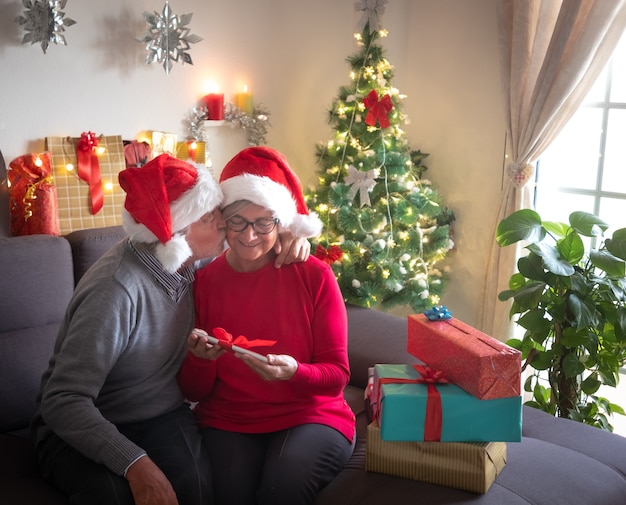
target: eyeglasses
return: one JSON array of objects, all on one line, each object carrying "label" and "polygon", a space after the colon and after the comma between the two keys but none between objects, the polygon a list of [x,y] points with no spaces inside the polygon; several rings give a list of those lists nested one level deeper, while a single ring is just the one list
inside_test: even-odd
[{"label": "eyeglasses", "polygon": [[247,229],[248,226],[252,226],[253,230],[258,234],[268,234],[272,232],[279,220],[276,218],[261,218],[254,221],[249,221],[238,215],[236,215],[226,220],[226,225],[229,231],[242,232]]}]

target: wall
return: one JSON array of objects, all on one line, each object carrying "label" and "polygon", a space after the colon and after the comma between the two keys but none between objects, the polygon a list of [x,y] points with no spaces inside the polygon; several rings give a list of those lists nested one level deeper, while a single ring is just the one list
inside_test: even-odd
[{"label": "wall", "polygon": [[[356,50],[353,34],[357,19],[352,0],[213,0],[208,1],[174,0],[169,4],[175,14],[194,13],[189,28],[204,39],[190,48],[193,66],[176,64],[168,76],[158,64],[145,65],[146,48],[137,39],[147,30],[143,12],[161,12],[166,1],[68,1],[64,13],[78,23],[65,29],[67,46],[51,45],[44,56],[39,45],[21,45],[24,29],[12,20],[25,10],[18,0],[0,0],[0,148],[8,162],[18,155],[44,150],[44,138],[49,135],[77,135],[86,130],[132,138],[144,130],[163,130],[185,135],[183,120],[203,93],[206,80],[215,81],[230,101],[244,83],[271,112],[268,144],[285,153],[305,185],[315,182],[314,146],[332,135],[326,122],[327,110],[341,85],[348,83],[349,66],[344,60]],[[429,153],[427,174],[456,215],[455,248],[448,260],[452,278],[443,301],[458,318],[474,325],[478,312],[501,181],[504,128],[499,76],[495,8],[496,0],[389,0],[382,22],[390,33],[383,43],[389,60],[396,67],[395,86],[407,96],[403,106],[411,121],[405,128],[412,147]],[[215,159],[229,158],[217,139],[210,147]]]}]

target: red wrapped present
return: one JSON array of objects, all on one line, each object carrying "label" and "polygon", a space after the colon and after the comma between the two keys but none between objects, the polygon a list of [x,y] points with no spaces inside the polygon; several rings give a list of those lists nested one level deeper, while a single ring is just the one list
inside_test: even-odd
[{"label": "red wrapped present", "polygon": [[408,316],[408,351],[429,366],[443,371],[447,378],[473,396],[482,400],[519,396],[521,389],[521,352],[454,318],[431,321],[423,314]]},{"label": "red wrapped present", "polygon": [[15,159],[10,163],[8,173],[11,234],[15,236],[38,234],[59,235],[57,192],[52,176],[51,157],[48,151],[40,154],[26,154]]},{"label": "red wrapped present", "polygon": [[152,159],[152,153],[150,145],[145,141],[131,140],[133,141],[123,141],[126,167],[142,167],[149,161]]}]

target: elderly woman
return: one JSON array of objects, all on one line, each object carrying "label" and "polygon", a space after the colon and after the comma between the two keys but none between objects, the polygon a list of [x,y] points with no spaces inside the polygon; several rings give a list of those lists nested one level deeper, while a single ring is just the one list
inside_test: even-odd
[{"label": "elderly woman", "polygon": [[[250,147],[237,154],[224,168],[219,182],[224,193],[223,213],[227,228],[228,250],[198,273],[195,294],[198,329],[188,339],[189,352],[179,375],[179,382],[187,399],[198,402],[195,410],[210,457],[217,505],[274,504],[313,504],[319,490],[329,483],[343,467],[352,454],[355,436],[355,416],[343,399],[343,390],[349,379],[347,348],[347,320],[344,302],[331,268],[313,256],[304,262],[275,268],[273,248],[280,230],[287,229],[297,236],[310,237],[321,233],[321,224],[317,216],[307,210],[299,182],[283,155],[266,147]],[[255,356],[230,347],[228,333],[237,338],[240,347],[254,346]],[[201,330],[222,339],[213,345]]]}]

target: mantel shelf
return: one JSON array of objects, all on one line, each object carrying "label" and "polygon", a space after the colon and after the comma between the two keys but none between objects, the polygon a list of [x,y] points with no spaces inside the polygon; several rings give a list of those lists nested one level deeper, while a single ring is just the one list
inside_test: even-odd
[{"label": "mantel shelf", "polygon": [[215,127],[224,125],[227,122],[224,120],[203,120],[203,123],[205,127]]}]

